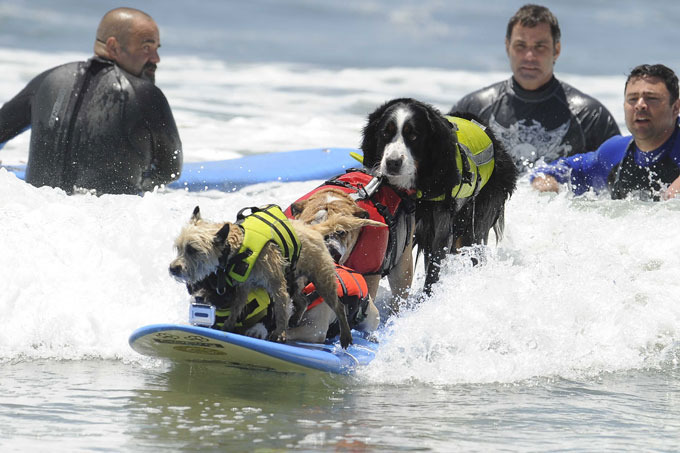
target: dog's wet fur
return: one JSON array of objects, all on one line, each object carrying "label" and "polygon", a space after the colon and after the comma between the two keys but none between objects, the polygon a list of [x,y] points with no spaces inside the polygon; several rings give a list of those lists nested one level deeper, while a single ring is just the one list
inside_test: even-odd
[{"label": "dog's wet fur", "polygon": [[[358,239],[362,228],[369,226],[376,226],[385,227],[386,224],[369,219],[369,213],[360,207],[348,193],[335,188],[329,187],[317,191],[307,198],[296,202],[291,205],[291,214],[297,219],[309,225],[314,225],[324,222],[330,222],[334,227],[335,231],[324,238],[328,249],[336,263],[343,265],[349,257]],[[315,326],[322,326],[334,322],[333,314],[324,308],[311,313],[307,313],[300,323],[306,326],[298,328],[297,332],[305,332],[315,329]],[[373,280],[375,288],[370,287],[369,279],[366,279],[370,298],[367,318],[357,329],[366,332],[371,332],[378,327],[380,320],[380,315],[373,302],[377,291],[377,281]]]},{"label": "dog's wet fur", "polygon": [[[324,235],[334,233],[335,227],[326,222],[311,227],[298,220],[290,220],[301,244],[300,257],[294,270],[294,287],[289,295],[286,272],[290,263],[284,258],[278,246],[273,241],[264,246],[246,282],[233,284],[233,298],[229,308],[231,312],[224,324],[223,330],[232,331],[245,306],[248,293],[255,288],[263,288],[268,292],[273,306],[275,329],[269,334],[269,339],[281,342],[286,341],[286,332],[291,316],[290,298],[296,306],[296,316],[301,317],[306,307],[306,300],[300,293],[300,289],[309,281],[314,283],[318,292],[333,311],[340,324],[340,341],[343,349],[353,342],[344,306],[338,300],[336,291],[337,285],[334,262],[325,245]],[[202,219],[200,209],[196,207],[190,221],[181,231],[175,242],[177,257],[170,263],[169,270],[172,276],[190,287],[203,281],[218,270],[220,258],[225,253],[230,257],[239,252],[243,239],[243,230],[231,222],[213,222]]]},{"label": "dog's wet fur", "polygon": [[359,236],[361,229],[365,226],[387,226],[381,223],[377,224],[362,221],[369,218],[369,213],[358,206],[348,193],[335,188],[324,188],[312,194],[309,198],[295,202],[291,206],[291,213],[294,217],[309,225],[314,225],[326,221],[333,216],[337,219],[344,218],[351,228],[347,229],[341,229],[325,237],[326,245],[337,264],[344,264],[348,259]]},{"label": "dog's wet fur", "polygon": [[[294,217],[308,224],[314,224],[335,218],[336,222],[343,218],[352,229],[336,227],[339,232],[325,237],[327,246],[337,263],[343,265],[349,258],[356,244],[362,228],[366,226],[377,226],[373,224],[359,221],[357,220],[369,218],[369,213],[358,205],[354,199],[346,192],[332,187],[328,187],[317,191],[306,199],[295,202],[291,206],[291,212]],[[406,297],[412,281],[412,244],[410,240],[398,263],[388,274],[388,278],[393,295],[400,297]],[[364,275],[371,298],[375,300],[379,287],[381,277],[378,273],[369,275]],[[391,308],[394,313],[398,310],[395,297]],[[353,222],[347,220],[351,218],[358,219]]]},{"label": "dog's wet fur", "polygon": [[[510,156],[488,127],[485,131],[494,144],[495,166],[490,179],[476,196],[460,199],[448,196],[442,201],[428,201],[424,198],[450,193],[462,180],[462,175],[456,164],[458,149],[451,124],[435,107],[410,98],[401,98],[386,102],[369,115],[363,133],[362,148],[364,156],[363,164],[374,174],[379,174],[387,178],[390,184],[405,190],[420,190],[425,196],[417,201],[415,243],[424,257],[426,276],[424,290],[426,294],[430,294],[432,285],[438,281],[441,261],[449,253],[455,253],[460,247],[487,243],[490,229],[494,229],[497,239],[502,237],[504,226],[504,205],[515,189],[518,172]],[[474,120],[482,125],[481,120],[469,114],[455,113],[451,116]]]}]

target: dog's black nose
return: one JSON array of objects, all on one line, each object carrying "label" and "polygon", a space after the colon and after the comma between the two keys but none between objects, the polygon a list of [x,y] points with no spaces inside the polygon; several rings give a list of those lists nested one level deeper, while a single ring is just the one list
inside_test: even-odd
[{"label": "dog's black nose", "polygon": [[402,159],[388,159],[386,162],[386,168],[388,172],[388,173],[393,174],[399,173],[400,170],[402,165]]},{"label": "dog's black nose", "polygon": [[171,275],[176,277],[181,275],[181,266],[177,265],[175,265],[169,267],[169,271]]}]

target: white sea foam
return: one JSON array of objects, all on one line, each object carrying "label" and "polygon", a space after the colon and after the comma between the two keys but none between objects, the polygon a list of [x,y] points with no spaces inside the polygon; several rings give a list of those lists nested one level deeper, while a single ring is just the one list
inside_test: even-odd
[{"label": "white sea foam", "polygon": [[677,301],[680,285],[676,276],[680,258],[677,253],[679,243],[673,227],[680,211],[680,201],[653,204],[641,202],[575,198],[565,193],[556,196],[536,193],[524,182],[507,207],[507,227],[505,240],[487,252],[484,266],[472,267],[466,254],[448,259],[442,282],[436,288],[431,300],[390,323],[376,359],[364,373],[366,377],[383,382],[403,383],[412,380],[440,384],[474,382],[509,382],[537,377],[556,376],[571,378],[603,372],[657,366],[679,335],[680,311]]},{"label": "white sea foam", "polygon": [[204,217],[217,220],[234,218],[241,207],[277,200],[282,204],[294,201],[294,188],[302,193],[314,187],[314,182],[277,186],[273,184],[253,186],[229,195],[212,192],[193,194],[182,191],[147,194],[143,197],[106,195],[99,198],[87,195],[68,196],[61,190],[28,186],[6,170],[0,168],[0,276],[0,310],[3,328],[0,332],[0,359],[35,358],[134,357],[126,343],[130,332],[141,325],[162,322],[186,323],[188,311],[188,296],[184,287],[169,276],[167,267],[173,256],[173,240],[195,206],[200,204]]}]

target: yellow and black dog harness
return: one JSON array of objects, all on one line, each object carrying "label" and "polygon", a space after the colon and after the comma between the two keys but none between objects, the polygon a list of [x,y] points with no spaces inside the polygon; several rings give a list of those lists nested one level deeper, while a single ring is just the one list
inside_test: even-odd
[{"label": "yellow and black dog harness", "polygon": [[[457,137],[457,144],[459,152],[456,157],[456,166],[461,171],[462,181],[452,189],[450,196],[454,198],[466,198],[477,195],[489,180],[494,170],[494,149],[492,140],[485,132],[486,128],[475,121],[451,116],[444,117],[451,123],[453,132]],[[425,201],[444,201],[447,197],[447,193],[431,198],[424,198],[422,193],[418,191],[416,197]]]},{"label": "yellow and black dog harness", "polygon": [[[226,285],[232,287],[247,280],[262,250],[270,241],[278,245],[284,258],[288,261],[286,276],[289,292],[293,283],[293,272],[300,256],[301,244],[289,220],[283,213],[279,206],[271,204],[263,207],[251,207],[242,209],[237,215],[236,226],[242,229],[244,236],[241,246],[236,254],[229,258],[230,250],[226,249],[220,261],[217,272],[217,294],[224,295],[227,289]],[[263,288],[257,288],[248,293],[248,301],[243,313],[237,321],[237,330],[248,328],[265,319],[269,313],[270,297]],[[216,311],[216,325],[220,325],[230,314],[230,309],[221,309]],[[250,215],[243,214],[250,209]]]},{"label": "yellow and black dog harness", "polygon": [[[241,228],[244,234],[243,241],[237,253],[230,257],[228,248],[220,259],[220,264],[218,268],[218,286],[224,282],[231,286],[244,282],[248,279],[253,267],[265,245],[272,241],[278,245],[283,256],[289,263],[287,270],[288,274],[292,274],[300,255],[301,244],[289,220],[284,214],[279,206],[271,204],[260,208],[254,207],[244,208],[238,213],[235,225]],[[225,287],[218,287],[218,293],[223,295]],[[247,216],[243,213],[248,210],[252,211]],[[290,284],[290,276],[286,275]]]},{"label": "yellow and black dog harness", "polygon": [[[270,299],[267,291],[262,288],[255,288],[249,292],[245,308],[235,325],[235,332],[240,333],[260,322],[266,322],[269,315],[268,309],[270,304]],[[231,311],[227,308],[216,309],[215,314],[215,323],[213,327],[222,328],[225,321],[230,315]]]}]

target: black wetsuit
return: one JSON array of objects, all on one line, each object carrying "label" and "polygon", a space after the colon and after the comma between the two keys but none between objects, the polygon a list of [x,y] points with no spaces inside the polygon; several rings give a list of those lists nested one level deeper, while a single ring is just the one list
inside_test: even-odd
[{"label": "black wetsuit", "polygon": [[542,87],[533,91],[524,90],[511,78],[474,92],[463,97],[451,110],[450,114],[457,112],[471,113],[479,117],[487,123],[495,135],[506,147],[520,170],[532,168],[535,162],[541,158],[547,163],[560,158],[597,149],[607,138],[620,134],[618,126],[609,111],[598,101],[564,82],[559,81],[554,77]]},{"label": "black wetsuit", "polygon": [[0,143],[11,139],[30,126],[32,130],[26,176],[26,181],[36,186],[59,187],[70,193],[75,188],[95,189],[98,194],[109,193],[135,194],[172,181],[179,177],[183,159],[180,139],[174,119],[167,101],[161,90],[149,81],[132,75],[109,60],[94,57],[87,61],[70,63],[53,68],[37,76],[16,96],[0,108]]},{"label": "black wetsuit", "polygon": [[673,135],[661,148],[667,148],[665,155],[659,155],[655,152],[644,153],[642,157],[647,157],[646,154],[651,154],[659,160],[649,159],[645,162],[646,166],[639,165],[636,160],[636,147],[633,142],[627,147],[623,160],[609,173],[608,184],[612,199],[623,199],[632,194],[644,200],[661,201],[662,184],[666,188],[680,176],[680,170],[672,154],[676,147],[677,128]]}]

